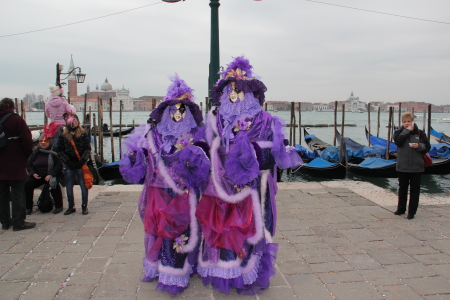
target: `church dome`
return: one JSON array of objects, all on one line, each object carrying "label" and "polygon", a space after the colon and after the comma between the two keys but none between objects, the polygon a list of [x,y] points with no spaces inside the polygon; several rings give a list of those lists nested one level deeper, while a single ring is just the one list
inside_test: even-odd
[{"label": "church dome", "polygon": [[101,90],[105,91],[109,91],[112,90],[112,85],[109,83],[107,78],[106,78],[104,83],[101,86]]}]

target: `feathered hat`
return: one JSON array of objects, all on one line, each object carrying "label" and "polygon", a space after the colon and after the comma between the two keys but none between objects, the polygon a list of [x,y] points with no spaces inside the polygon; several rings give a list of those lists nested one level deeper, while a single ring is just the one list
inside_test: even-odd
[{"label": "feathered hat", "polygon": [[182,103],[189,108],[197,124],[201,123],[203,121],[203,117],[201,112],[197,104],[193,102],[193,89],[188,86],[185,81],[178,76],[178,74],[174,74],[176,75],[170,77],[172,84],[168,88],[166,96],[164,97],[164,101],[157,106],[150,114],[150,118],[154,120],[154,122],[158,123],[161,121],[164,111],[166,107],[174,105],[178,103]]},{"label": "feathered hat", "polygon": [[252,71],[253,67],[250,63],[248,59],[243,56],[239,56],[234,58],[232,62],[227,65],[227,69],[225,71],[219,72],[223,77],[214,86],[212,91],[212,95],[213,105],[219,105],[222,94],[224,89],[231,83],[238,89],[246,93],[253,93],[254,97],[257,98],[261,106],[265,101],[265,93],[267,89],[263,82],[251,76],[253,75]]}]

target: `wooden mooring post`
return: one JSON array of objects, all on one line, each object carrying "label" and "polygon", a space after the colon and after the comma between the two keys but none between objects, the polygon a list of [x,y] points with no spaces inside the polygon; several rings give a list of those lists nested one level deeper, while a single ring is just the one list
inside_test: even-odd
[{"label": "wooden mooring post", "polygon": [[111,158],[112,158],[111,162],[114,162],[115,160],[114,146],[113,129],[112,124],[113,126],[112,108],[113,104],[112,99],[110,96],[109,102],[109,106],[110,124],[110,128],[109,126],[110,131],[111,147]]}]

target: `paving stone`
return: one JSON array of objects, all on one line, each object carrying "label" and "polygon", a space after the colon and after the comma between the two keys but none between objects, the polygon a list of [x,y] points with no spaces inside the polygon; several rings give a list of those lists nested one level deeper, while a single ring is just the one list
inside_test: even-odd
[{"label": "paving stone", "polygon": [[407,254],[411,255],[420,254],[434,254],[441,253],[440,251],[428,246],[421,246],[417,247],[403,247],[399,249],[401,250]]},{"label": "paving stone", "polygon": [[398,285],[403,284],[400,280],[387,270],[385,269],[376,269],[372,270],[358,270],[359,273],[369,282],[373,285],[375,286],[379,286]]},{"label": "paving stone", "polygon": [[90,251],[87,255],[87,257],[91,258],[98,257],[111,257],[115,252],[115,247],[116,249],[117,245],[112,245],[114,246],[108,245],[94,245]]},{"label": "paving stone", "polygon": [[441,264],[437,265],[429,265],[427,266],[439,273],[439,275],[440,275],[450,280],[450,264]]},{"label": "paving stone", "polygon": [[56,282],[61,284],[63,282],[69,277],[72,271],[71,269],[66,269],[48,268],[44,268],[38,275],[37,273],[36,282]]},{"label": "paving stone", "polygon": [[380,293],[384,295],[386,299],[393,300],[423,300],[424,298],[416,293],[416,292],[407,286],[405,285],[392,285],[390,286],[382,286],[377,288]]},{"label": "paving stone", "polygon": [[424,241],[435,240],[442,239],[446,238],[440,233],[436,232],[432,230],[413,230],[411,231],[405,231],[409,234],[419,240]]},{"label": "paving stone", "polygon": [[23,243],[18,243],[16,244],[7,251],[7,253],[28,253],[33,250],[32,249],[36,247],[36,244],[34,243],[27,243],[21,242]]},{"label": "paving stone", "polygon": [[318,300],[316,299],[325,300],[330,300],[334,299],[327,288],[321,282],[313,273],[308,275],[301,275],[287,276],[286,278],[290,285],[294,293],[298,299],[307,300]]},{"label": "paving stone", "polygon": [[410,264],[387,265],[386,264],[386,269],[390,270],[394,275],[401,279],[406,278],[424,277],[428,277],[437,276],[438,274],[437,272],[421,263],[412,263]]},{"label": "paving stone", "polygon": [[446,254],[440,253],[436,254],[429,254],[417,255],[413,255],[414,258],[419,261],[424,263],[425,264],[449,264],[450,262],[450,256]]},{"label": "paving stone", "polygon": [[316,236],[312,235],[314,236],[292,236],[289,238],[289,242],[293,244],[300,244],[317,243],[322,242],[322,240],[320,237]]},{"label": "paving stone", "polygon": [[0,255],[0,265],[1,267],[10,269],[17,264],[24,258],[24,254],[12,253],[2,253],[4,254]]},{"label": "paving stone", "polygon": [[366,253],[379,263],[383,265],[390,264],[391,264],[413,263],[417,261],[401,251],[396,249],[393,250],[389,249],[384,249],[380,250],[370,250]]},{"label": "paving stone", "polygon": [[426,244],[435,249],[441,250],[450,249],[450,239],[444,239],[440,240],[431,240],[426,242]]},{"label": "paving stone", "polygon": [[57,256],[49,265],[49,267],[54,268],[73,268],[77,266],[81,261],[82,259],[86,254],[85,252],[81,252],[76,253],[62,253]]},{"label": "paving stone", "polygon": [[342,256],[353,268],[357,270],[368,269],[381,269],[382,267],[380,264],[367,254],[353,254],[349,255],[344,255]]},{"label": "paving stone", "polygon": [[334,283],[355,282],[361,282],[366,280],[357,272],[355,271],[340,271],[342,272],[337,272],[319,273],[318,276],[323,283],[326,284]]},{"label": "paving stone", "polygon": [[310,264],[314,263],[318,263],[337,262],[344,262],[345,260],[341,256],[335,255],[333,256],[303,256],[303,258],[306,262]]},{"label": "paving stone", "polygon": [[78,236],[92,236],[97,237],[103,232],[104,228],[102,227],[83,227],[76,235],[73,239],[77,239]]},{"label": "paving stone", "polygon": [[409,235],[405,235],[407,236],[401,236],[401,238],[397,237],[384,237],[384,241],[385,241],[394,246],[398,248],[405,247],[418,247],[423,245],[423,242]]},{"label": "paving stone", "polygon": [[103,233],[103,236],[123,236],[126,230],[126,228],[122,228],[114,227],[115,228],[107,227]]},{"label": "paving stone", "polygon": [[19,299],[22,294],[26,291],[30,284],[27,282],[0,282],[0,289],[2,297],[2,299]]},{"label": "paving stone", "polygon": [[105,270],[106,266],[110,260],[110,258],[86,258],[81,264],[79,268],[77,268],[77,273],[98,272],[102,272]]},{"label": "paving stone", "polygon": [[421,295],[444,294],[450,294],[450,283],[446,278],[439,276],[435,277],[416,278],[406,279],[403,280],[408,286],[417,292]]},{"label": "paving stone", "polygon": [[89,273],[76,273],[71,276],[67,282],[67,285],[88,285],[97,284],[100,280],[103,274],[101,273],[97,273],[91,272]]},{"label": "paving stone", "polygon": [[6,275],[3,279],[5,279],[9,281],[15,280],[19,281],[27,281],[32,280],[35,276],[41,269],[45,268],[48,263],[48,261],[42,260],[26,260],[28,261],[23,261],[19,264],[17,265],[8,273]]},{"label": "paving stone", "polygon": [[427,300],[446,300],[450,299],[450,294],[444,294],[440,295],[435,295],[425,296],[423,297]]},{"label": "paving stone", "polygon": [[60,285],[58,282],[37,282],[39,283],[32,284],[25,294],[19,299],[23,300],[22,299],[26,300],[47,299],[53,299],[59,291]]},{"label": "paving stone", "polygon": [[280,262],[276,264],[278,265],[280,272],[284,275],[293,275],[306,274],[313,273],[312,269],[311,269],[310,265],[303,261],[290,261],[288,262]]},{"label": "paving stone", "polygon": [[90,284],[92,285],[81,285],[77,286],[75,285],[71,285],[65,286],[61,293],[59,294],[57,299],[60,300],[82,300],[91,299],[93,293],[96,287],[94,284]]},{"label": "paving stone", "polygon": [[341,233],[348,239],[352,242],[354,243],[367,242],[374,241],[378,241],[382,240],[382,239],[374,234],[369,230],[367,229],[350,229],[346,230],[342,230]]},{"label": "paving stone", "polygon": [[116,249],[117,252],[143,252],[143,247],[142,242],[140,243],[120,243]]},{"label": "paving stone", "polygon": [[351,265],[346,262],[329,262],[325,263],[322,263],[310,264],[311,269],[316,273],[327,272],[347,271],[353,269]]},{"label": "paving stone", "polygon": [[13,240],[1,240],[0,243],[0,253],[6,252],[15,245],[17,244],[17,242]]},{"label": "paving stone", "polygon": [[342,233],[329,226],[325,227],[315,226],[317,227],[312,227],[311,229],[314,233],[316,236],[321,237],[340,238],[343,237]]},{"label": "paving stone", "polygon": [[350,282],[352,283],[328,284],[325,286],[332,292],[336,299],[355,300],[362,300],[371,299],[376,300],[381,299],[385,299],[382,294],[377,291],[370,283],[364,282]]}]

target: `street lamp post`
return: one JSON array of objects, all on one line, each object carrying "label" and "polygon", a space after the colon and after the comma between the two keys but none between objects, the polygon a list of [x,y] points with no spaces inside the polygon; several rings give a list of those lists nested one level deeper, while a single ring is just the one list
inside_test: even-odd
[{"label": "street lamp post", "polygon": [[208,104],[211,109],[212,98],[211,100],[212,94],[212,89],[214,85],[219,79],[220,59],[219,34],[219,7],[220,5],[219,0],[211,0],[209,5],[211,8],[211,35],[210,54],[209,77],[209,99]]},{"label": "street lamp post", "polygon": [[[66,77],[62,79],[63,80],[67,79],[76,69],[80,70],[75,74],[77,83],[84,83],[86,74],[82,73],[81,68],[77,67],[74,68],[67,73],[62,73],[61,71],[63,70],[63,66],[58,63],[56,65],[56,85],[60,87],[61,87],[61,80],[61,75],[67,75]],[[64,83],[62,83],[62,84],[66,84]]]}]

